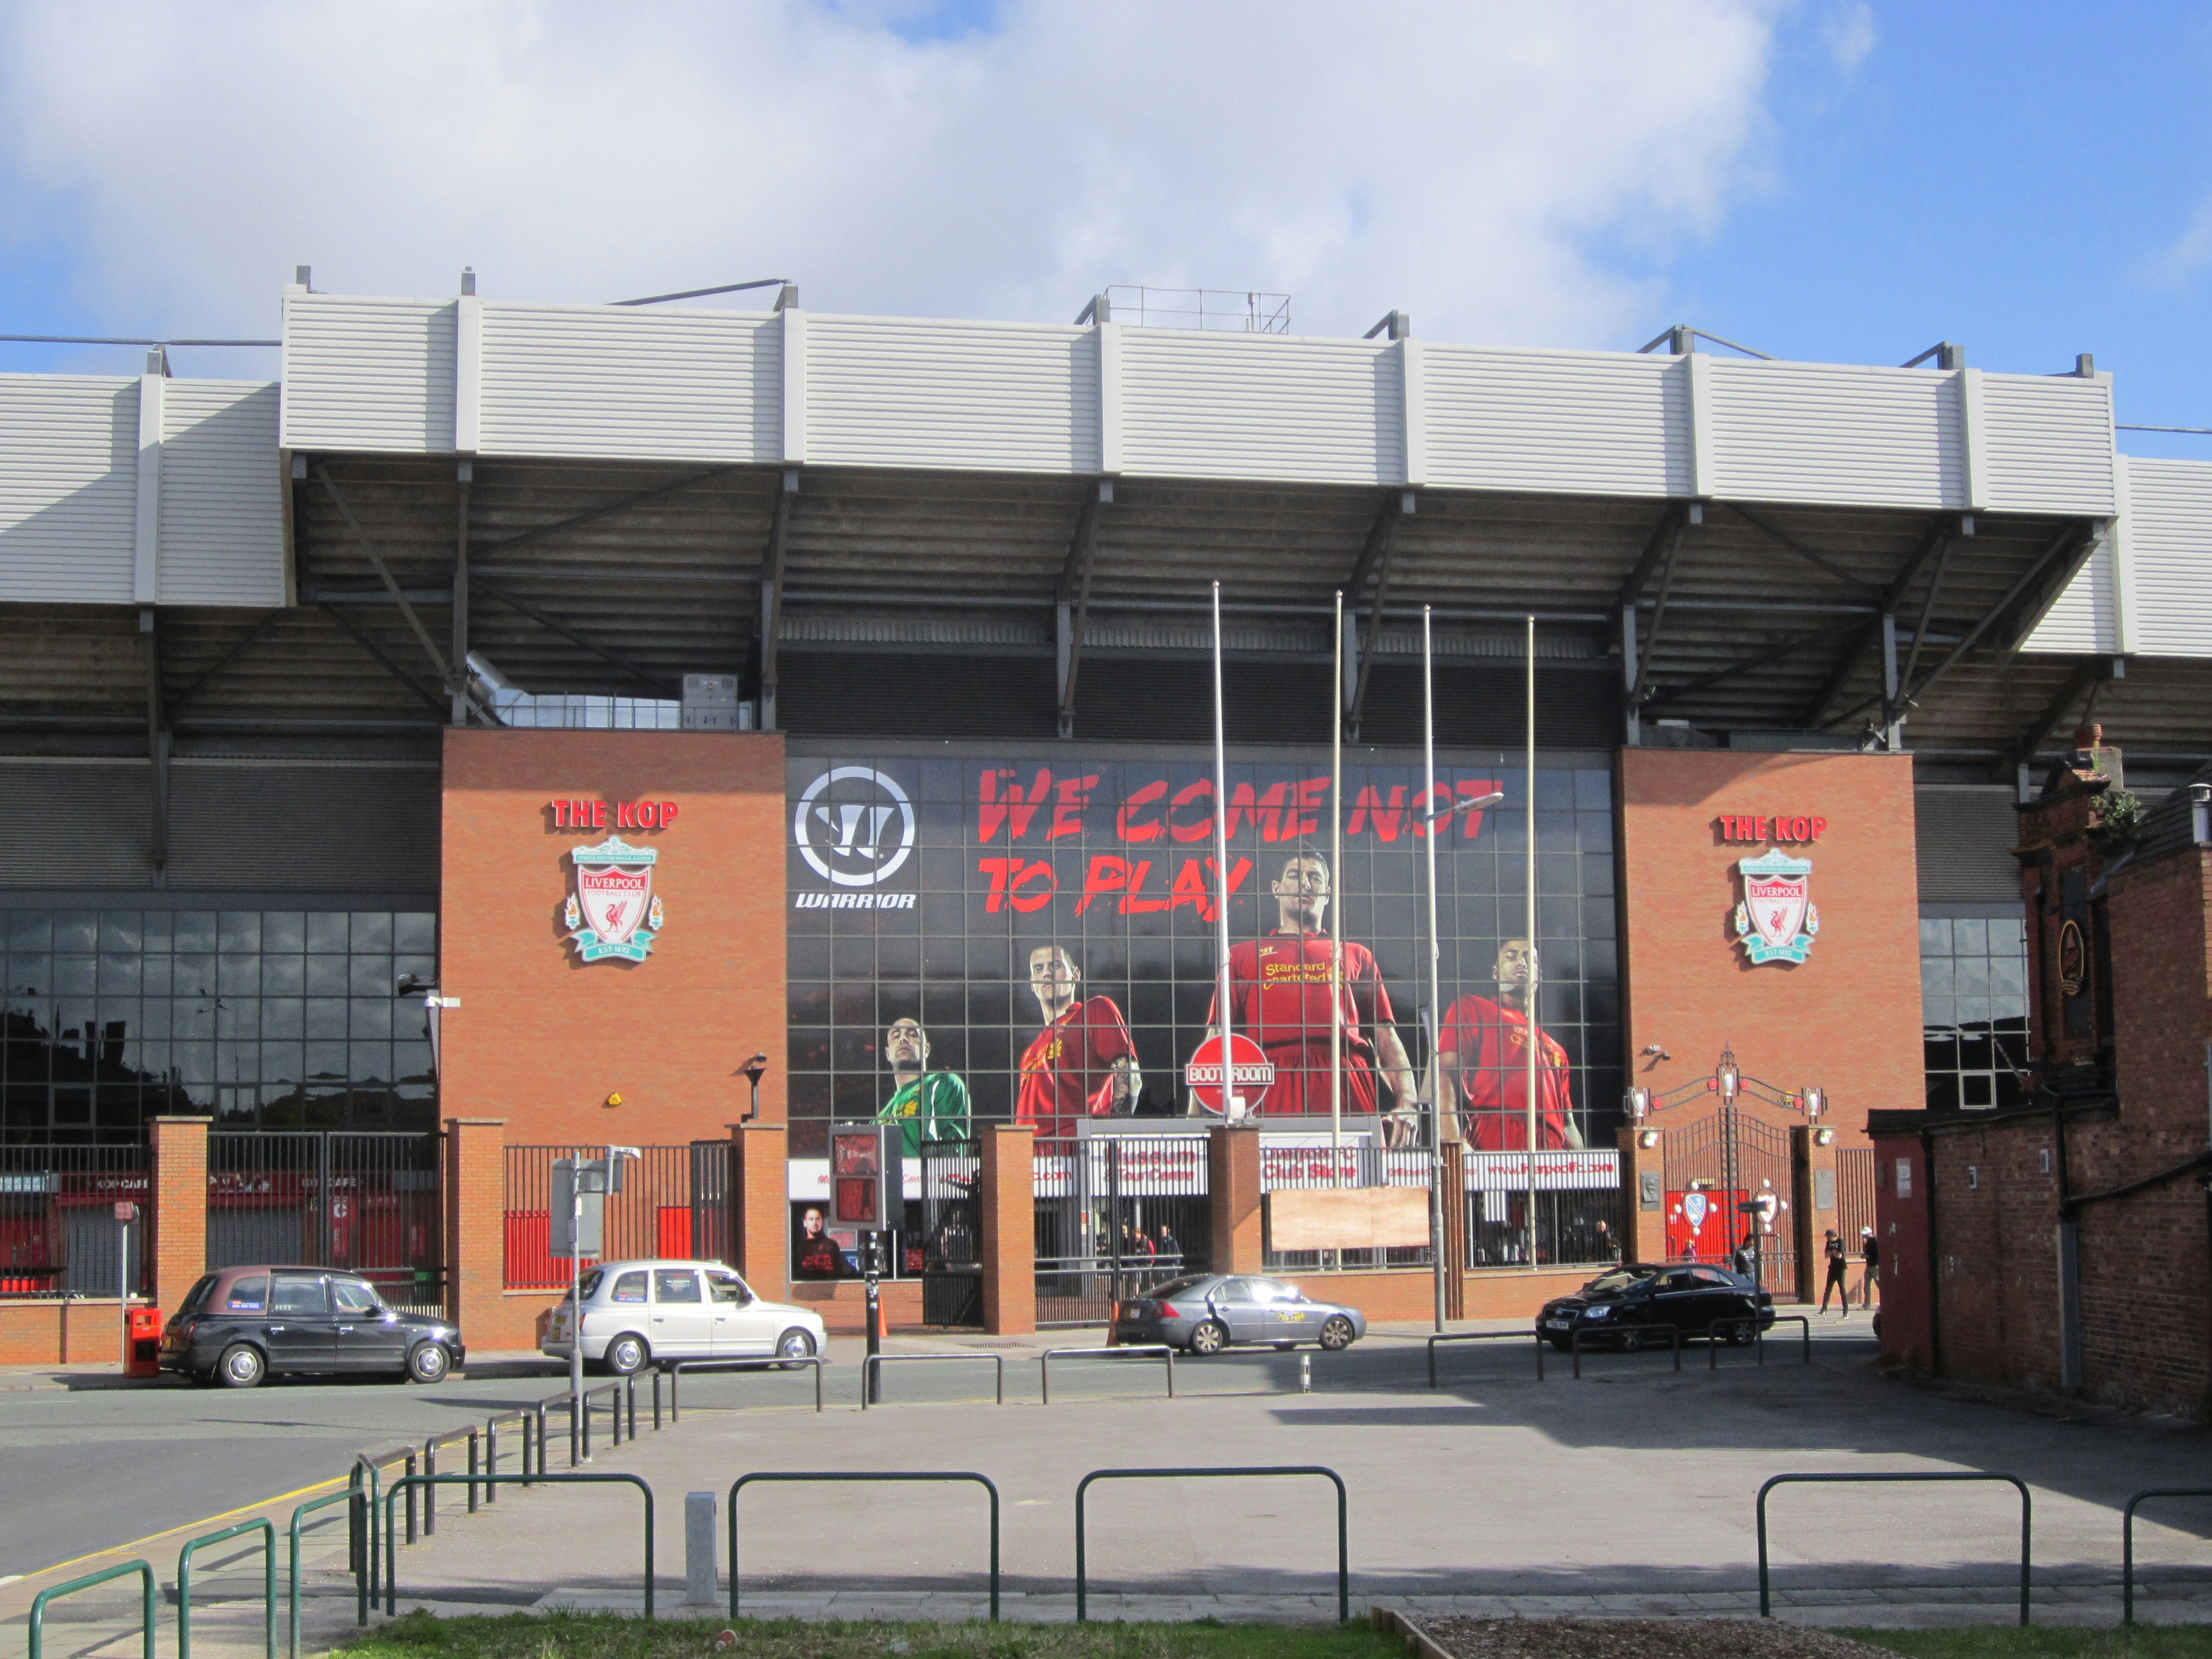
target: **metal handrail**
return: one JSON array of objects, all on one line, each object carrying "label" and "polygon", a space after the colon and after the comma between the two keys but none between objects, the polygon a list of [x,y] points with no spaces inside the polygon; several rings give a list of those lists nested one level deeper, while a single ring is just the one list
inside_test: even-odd
[{"label": "metal handrail", "polygon": [[[1437,1347],[1439,1343],[1520,1339],[1530,1334],[1519,1330],[1488,1332],[1437,1333],[1425,1338],[1427,1356],[1428,1385],[1432,1391],[1439,1386],[1437,1363]],[[1539,1380],[1541,1380],[1545,1339],[1538,1333],[1536,1339]]]},{"label": "metal handrail", "polygon": [[156,1583],[154,1569],[142,1558],[57,1585],[39,1593],[32,1602],[28,1616],[28,1641],[27,1659],[43,1659],[44,1626],[46,1605],[52,1601],[136,1571],[142,1578],[142,1659],[156,1659],[155,1620]]},{"label": "metal handrail", "polygon": [[1042,1404],[1049,1405],[1049,1364],[1054,1358],[1080,1357],[1131,1358],[1161,1358],[1165,1361],[1167,1398],[1175,1398],[1175,1350],[1169,1345],[1128,1345],[1117,1346],[1058,1348],[1044,1350],[1040,1354]]},{"label": "metal handrail", "polygon": [[178,1633],[178,1659],[191,1659],[191,1560],[198,1548],[257,1530],[264,1535],[264,1659],[276,1659],[275,1615],[276,1530],[272,1520],[264,1517],[242,1522],[228,1528],[190,1540],[183,1545],[179,1559],[177,1583],[179,1608]]},{"label": "metal handrail", "polygon": [[2130,1497],[2124,1509],[2123,1534],[2124,1550],[2123,1558],[2124,1626],[2135,1623],[2134,1608],[2135,1585],[2133,1528],[2136,1510],[2142,1503],[2153,1498],[2189,1497],[2212,1497],[2212,1487],[2162,1487],[2144,1489]]},{"label": "metal handrail", "polygon": [[[823,1366],[827,1361],[820,1355],[798,1357],[766,1357],[748,1358],[687,1360],[672,1362],[664,1368],[670,1378],[670,1423],[680,1421],[679,1377],[685,1370],[783,1369],[796,1365],[811,1366],[815,1385],[815,1408],[818,1415],[823,1409]],[[656,1408],[658,1404],[658,1391],[656,1387]]]},{"label": "metal handrail", "polygon": [[1087,1621],[1087,1573],[1085,1534],[1085,1502],[1088,1487],[1097,1480],[1161,1478],[1233,1478],[1266,1476],[1318,1476],[1328,1479],[1335,1486],[1338,1502],[1338,1592],[1340,1622],[1349,1622],[1348,1578],[1348,1498],[1344,1481],[1336,1472],[1323,1466],[1243,1466],[1240,1467],[1117,1468],[1092,1471],[1079,1480],[1075,1499],[1077,1623]]},{"label": "metal handrail", "polygon": [[2020,1624],[2024,1627],[2030,1623],[2032,1503],[2027,1486],[2018,1477],[2003,1472],[1957,1472],[1834,1474],[1787,1474],[1770,1478],[1759,1489],[1756,1501],[1760,1616],[1771,1618],[1766,1504],[1769,1493],[1776,1486],[1787,1484],[1917,1483],[1998,1481],[2010,1484],[2018,1490],[2021,1503],[2020,1581]]},{"label": "metal handrail", "polygon": [[[357,1483],[344,1491],[306,1502],[295,1510],[289,1526],[289,1659],[300,1659],[301,1644],[300,1628],[301,1608],[301,1529],[303,1517],[310,1512],[343,1502],[356,1506],[348,1518],[349,1534],[358,1525],[363,1493]],[[370,1595],[364,1559],[351,1564],[356,1581],[357,1627],[365,1627],[368,1622]],[[371,1509],[369,1531],[374,1534],[374,1512]]]},{"label": "metal handrail", "polygon": [[[651,1486],[644,1479],[632,1474],[606,1471],[571,1471],[560,1473],[540,1473],[539,1480],[551,1484],[621,1483],[635,1486],[644,1498],[644,1617],[654,1618],[654,1502]],[[442,1475],[409,1474],[394,1482],[384,1498],[387,1566],[384,1584],[386,1616],[396,1615],[396,1509],[400,1492],[410,1485],[465,1483],[470,1477],[461,1474]],[[178,1659],[189,1659],[181,1653]]]},{"label": "metal handrail", "polygon": [[1811,1332],[1809,1317],[1803,1316],[1790,1316],[1775,1315],[1755,1325],[1758,1363],[1764,1365],[1764,1342],[1766,1328],[1770,1325],[1789,1322],[1798,1322],[1802,1328],[1802,1363],[1809,1366],[1811,1359]]},{"label": "metal handrail", "polygon": [[756,1483],[880,1482],[974,1482],[986,1488],[990,1502],[989,1619],[995,1623],[1000,1617],[1000,1502],[999,1490],[990,1478],[973,1471],[827,1472],[753,1472],[733,1480],[726,1497],[731,1619],[739,1617],[739,1570],[737,1498],[743,1486]]},{"label": "metal handrail", "polygon": [[879,1372],[872,1373],[869,1368],[889,1363],[961,1361],[980,1362],[988,1360],[995,1365],[996,1404],[1005,1405],[1004,1382],[1005,1369],[1004,1355],[994,1352],[927,1352],[924,1353],[877,1353],[865,1357],[862,1370],[861,1410],[867,1410],[873,1385],[879,1386]]}]

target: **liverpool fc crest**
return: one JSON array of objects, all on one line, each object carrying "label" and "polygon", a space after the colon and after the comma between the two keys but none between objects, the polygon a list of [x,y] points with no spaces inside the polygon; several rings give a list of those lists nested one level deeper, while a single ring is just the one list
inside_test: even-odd
[{"label": "liverpool fc crest", "polygon": [[1772,849],[1764,854],[1738,860],[1742,896],[1733,914],[1734,930],[1752,965],[1773,962],[1803,963],[1819,930],[1819,915],[1808,896],[1812,862]]},{"label": "liverpool fc crest", "polygon": [[582,963],[607,959],[643,961],[664,921],[663,902],[651,891],[657,849],[633,847],[612,836],[598,845],[572,847],[570,853],[574,883],[564,910],[564,921]]}]

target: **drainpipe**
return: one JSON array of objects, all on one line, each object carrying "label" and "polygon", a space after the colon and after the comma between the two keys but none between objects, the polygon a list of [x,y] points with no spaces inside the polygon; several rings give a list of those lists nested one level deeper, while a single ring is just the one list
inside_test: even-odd
[{"label": "drainpipe", "polygon": [[2061,1388],[2075,1391],[2084,1387],[2079,1263],[2079,1221],[2071,1207],[2066,1121],[2062,1107],[2052,1106],[2058,1196],[2057,1254]]}]

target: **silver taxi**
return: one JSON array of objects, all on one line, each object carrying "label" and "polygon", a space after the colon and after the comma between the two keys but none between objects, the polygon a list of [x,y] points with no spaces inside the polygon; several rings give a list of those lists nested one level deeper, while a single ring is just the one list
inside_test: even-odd
[{"label": "silver taxi", "polygon": [[[799,1360],[823,1352],[826,1339],[823,1320],[811,1310],[757,1297],[736,1272],[720,1263],[672,1259],[607,1262],[586,1270],[580,1279],[582,1354],[588,1365],[617,1375],[626,1375],[656,1362],[690,1359],[778,1357]],[[549,1315],[538,1346],[542,1353],[567,1361],[572,1354],[574,1306],[565,1300]]]}]

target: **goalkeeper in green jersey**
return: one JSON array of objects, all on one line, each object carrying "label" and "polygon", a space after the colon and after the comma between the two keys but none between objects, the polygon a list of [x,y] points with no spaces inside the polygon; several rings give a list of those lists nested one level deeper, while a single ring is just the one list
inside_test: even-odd
[{"label": "goalkeeper in green jersey", "polygon": [[924,1142],[964,1142],[970,1138],[970,1102],[966,1085],[957,1073],[927,1069],[931,1044],[917,1021],[907,1017],[893,1022],[884,1034],[884,1054],[892,1068],[896,1088],[878,1113],[878,1121],[902,1123],[904,1158],[917,1161]]}]

